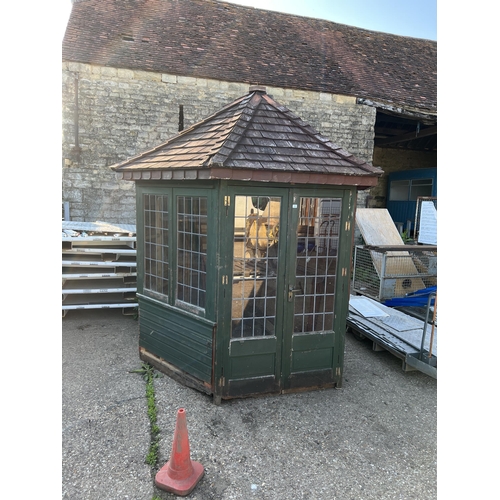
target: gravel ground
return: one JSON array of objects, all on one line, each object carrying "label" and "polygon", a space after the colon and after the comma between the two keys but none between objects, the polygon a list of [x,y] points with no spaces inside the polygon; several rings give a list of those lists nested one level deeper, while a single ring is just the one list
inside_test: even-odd
[{"label": "gravel ground", "polygon": [[373,352],[369,340],[360,341],[347,333],[343,388],[225,401],[219,406],[214,405],[211,397],[181,385],[164,375],[154,380],[160,430],[159,465],[153,470],[144,462],[150,440],[144,381],[140,375],[129,372],[142,366],[138,354],[138,323],[133,318],[113,310],[70,311],[63,320],[62,331],[63,373],[62,398],[62,498],[67,500],[94,499],[126,499],[143,500],[180,498],[154,487],[154,475],[169,459],[178,408],[185,408],[192,458],[205,466],[205,474],[188,498],[197,500],[262,499],[367,500],[374,499],[437,499],[437,381],[419,372],[403,373],[400,360],[386,352]]}]

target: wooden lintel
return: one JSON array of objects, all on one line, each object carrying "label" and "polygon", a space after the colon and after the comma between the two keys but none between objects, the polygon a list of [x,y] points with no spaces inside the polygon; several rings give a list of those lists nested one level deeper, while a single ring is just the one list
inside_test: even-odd
[{"label": "wooden lintel", "polygon": [[434,126],[423,129],[419,132],[412,132],[404,134],[394,136],[389,138],[377,140],[377,145],[384,145],[401,142],[419,139],[422,138],[437,134],[437,126]]}]

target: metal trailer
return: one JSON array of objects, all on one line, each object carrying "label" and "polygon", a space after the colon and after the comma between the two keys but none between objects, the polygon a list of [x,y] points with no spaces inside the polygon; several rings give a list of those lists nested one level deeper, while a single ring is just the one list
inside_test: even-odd
[{"label": "metal trailer", "polygon": [[349,302],[349,310],[347,318],[347,330],[360,338],[368,338],[373,341],[373,351],[387,350],[402,360],[402,367],[404,371],[418,370],[432,377],[437,379],[437,291],[429,294],[426,312],[426,317],[424,321],[364,296],[357,296],[351,295]]}]

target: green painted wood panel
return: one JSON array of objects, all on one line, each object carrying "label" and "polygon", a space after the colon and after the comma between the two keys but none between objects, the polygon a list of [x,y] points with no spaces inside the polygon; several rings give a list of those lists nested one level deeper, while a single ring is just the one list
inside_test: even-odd
[{"label": "green painted wood panel", "polygon": [[319,349],[333,347],[334,343],[334,335],[332,332],[328,332],[324,333],[322,332],[320,333],[314,333],[296,334],[292,336],[292,351],[299,351]]},{"label": "green painted wood panel", "polygon": [[269,353],[276,353],[277,345],[277,340],[275,336],[270,338],[264,338],[240,340],[232,340],[230,343],[230,352],[231,356],[257,355]]},{"label": "green painted wood panel", "polygon": [[139,296],[140,320],[139,319],[140,332],[139,345],[155,355],[163,359],[196,378],[210,383],[212,378],[213,336],[214,324],[197,317],[193,317],[187,313],[165,305],[143,296]]},{"label": "green painted wood panel", "polygon": [[225,397],[245,397],[255,395],[278,393],[281,391],[280,384],[273,375],[269,376],[266,376],[247,378],[228,381],[227,386],[225,389]]},{"label": "green painted wood panel", "polygon": [[323,370],[322,369],[332,368],[333,354],[333,349],[335,337],[332,331],[328,333],[317,333],[297,334],[292,336],[291,369],[291,375],[295,372]]},{"label": "green painted wood panel", "polygon": [[267,354],[243,356],[230,359],[230,367],[231,379],[240,379],[257,377],[262,376],[274,376],[275,370],[276,356],[272,353]]}]

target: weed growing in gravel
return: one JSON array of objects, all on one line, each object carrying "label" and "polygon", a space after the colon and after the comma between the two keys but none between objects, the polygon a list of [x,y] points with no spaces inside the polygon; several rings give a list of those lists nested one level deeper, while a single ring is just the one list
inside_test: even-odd
[{"label": "weed growing in gravel", "polygon": [[149,451],[145,459],[145,463],[146,463],[152,467],[156,465],[158,458],[158,450],[159,444],[157,440],[153,440],[154,438],[152,437],[152,441],[150,445]]},{"label": "weed growing in gravel", "polygon": [[147,413],[150,423],[151,440],[149,450],[145,460],[146,463],[152,467],[156,466],[158,459],[159,437],[160,430],[157,424],[157,412],[153,379],[158,377],[159,375],[149,363],[143,363],[140,369],[131,371],[130,373],[137,373],[142,374],[146,382]]}]

